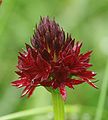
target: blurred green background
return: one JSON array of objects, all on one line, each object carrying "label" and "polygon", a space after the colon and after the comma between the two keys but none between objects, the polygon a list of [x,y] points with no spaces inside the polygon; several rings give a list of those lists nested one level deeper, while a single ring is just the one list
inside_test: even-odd
[{"label": "blurred green background", "polygon": [[[13,72],[16,70],[17,60],[18,51],[21,51],[22,48],[25,48],[25,43],[30,43],[30,37],[32,37],[33,31],[35,24],[39,23],[40,16],[50,16],[51,18],[55,17],[56,21],[63,27],[65,31],[71,33],[72,37],[79,41],[83,41],[83,46],[82,51],[84,52],[88,50],[94,50],[91,58],[91,62],[94,66],[91,69],[97,72],[96,80],[100,81],[96,83],[99,89],[97,90],[85,84],[76,86],[74,90],[67,89],[68,91],[68,95],[67,99],[66,104],[76,105],[80,105],[84,107],[82,111],[84,111],[80,115],[74,114],[67,119],[72,120],[87,120],[93,120],[95,116],[95,111],[97,107],[101,90],[101,86],[103,81],[106,64],[108,53],[108,0],[4,0],[0,6],[0,116],[23,110],[50,105],[51,103],[51,94],[42,87],[37,88],[34,93],[30,99],[25,98],[20,98],[21,90],[15,88],[10,85],[10,82],[17,79],[19,77]],[[22,118],[17,119],[19,120],[51,120],[50,114],[43,116],[33,116]],[[108,94],[107,92],[105,103],[102,120],[108,120]]]}]

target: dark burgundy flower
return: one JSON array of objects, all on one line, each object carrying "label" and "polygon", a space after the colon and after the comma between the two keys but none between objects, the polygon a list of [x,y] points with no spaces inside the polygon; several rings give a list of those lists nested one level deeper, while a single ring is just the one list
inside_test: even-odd
[{"label": "dark burgundy flower", "polygon": [[74,85],[77,85],[85,82],[92,86],[96,88],[95,84],[90,80],[94,80],[95,73],[87,69],[92,66],[89,62],[92,51],[89,51],[84,54],[80,53],[80,48],[81,50],[82,43],[78,42],[74,42],[76,41],[70,37],[72,36],[68,35],[66,37],[64,32],[55,21],[56,20],[51,20],[47,17],[43,17],[45,18],[41,18],[41,22],[40,23],[37,27],[32,39],[31,40],[32,47],[27,44],[26,45],[26,49],[28,50],[21,52],[23,53],[19,53],[18,60],[18,67],[17,65],[18,71],[16,72],[19,76],[19,79],[13,82],[12,83],[13,86],[21,87],[25,87],[22,93],[22,96],[28,94],[28,96],[32,95],[33,92],[36,87],[40,85],[45,87],[49,87],[52,89],[58,89],[60,92],[64,100],[66,99],[66,93],[65,86],[67,86],[70,88],[74,88]]}]

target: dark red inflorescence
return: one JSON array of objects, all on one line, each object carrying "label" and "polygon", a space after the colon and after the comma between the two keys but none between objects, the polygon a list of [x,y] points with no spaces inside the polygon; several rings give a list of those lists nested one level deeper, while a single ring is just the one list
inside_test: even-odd
[{"label": "dark red inflorescence", "polygon": [[92,71],[91,71],[87,69],[93,65],[89,63],[90,59],[90,54],[91,56],[92,51],[89,51],[85,53],[80,53],[80,48],[81,50],[82,43],[78,42],[75,42],[75,39],[72,39],[70,35],[65,36],[65,33],[54,20],[50,20],[49,17],[44,17],[42,18],[41,19],[40,24],[37,26],[32,39],[31,38],[31,42],[32,46],[26,44],[26,51],[23,51],[19,53],[18,60],[18,67],[17,65],[18,71],[16,72],[19,76],[19,79],[15,81],[12,82],[12,85],[20,88],[21,87],[25,87],[22,93],[22,96],[28,94],[28,97],[31,96],[35,88],[38,86],[50,87],[52,89],[58,89],[61,95],[64,100],[66,99],[66,91],[65,87],[67,86],[70,88],[74,88],[74,85],[77,85],[85,82],[92,86],[96,88],[95,84],[91,81],[94,80],[94,76],[97,75]]}]

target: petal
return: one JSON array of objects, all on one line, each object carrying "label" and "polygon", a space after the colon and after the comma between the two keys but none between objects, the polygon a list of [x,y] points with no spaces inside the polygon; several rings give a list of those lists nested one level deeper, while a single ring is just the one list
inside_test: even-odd
[{"label": "petal", "polygon": [[66,56],[63,60],[64,64],[67,66],[72,66],[74,62],[74,56],[70,55]]},{"label": "petal", "polygon": [[68,77],[66,84],[65,82],[66,86],[67,86],[71,88],[75,88],[72,86],[75,85],[81,84],[85,82],[84,80],[73,79],[69,79]]},{"label": "petal", "polygon": [[31,88],[31,86],[26,86],[24,90],[22,92],[21,98],[22,97],[29,93],[29,92]]},{"label": "petal", "polygon": [[79,59],[79,60],[84,62],[88,62],[90,56],[92,52],[93,51],[88,51],[88,52],[84,54],[80,54]]},{"label": "petal", "polygon": [[71,82],[67,82],[64,84],[70,88],[74,88],[72,83]]},{"label": "petal", "polygon": [[34,90],[35,90],[36,87],[32,86],[32,87],[29,92],[28,94],[28,98],[32,95]]},{"label": "petal", "polygon": [[59,87],[59,85],[57,81],[56,80],[52,82],[52,86],[54,90],[55,89]]},{"label": "petal", "polygon": [[84,83],[86,81],[81,80],[77,80],[73,79],[72,82],[73,85],[76,85]]},{"label": "petal", "polygon": [[43,86],[47,87],[51,87],[53,82],[52,80],[50,81],[42,81],[40,84]]},{"label": "petal", "polygon": [[85,81],[91,86],[95,88],[97,88],[97,86],[89,80],[88,79],[84,79],[84,81]]},{"label": "petal", "polygon": [[42,52],[42,56],[46,61],[50,62],[52,59],[51,55],[50,55],[46,49],[45,48]]},{"label": "petal", "polygon": [[65,85],[61,85],[59,89],[61,95],[64,101],[66,100],[66,92]]},{"label": "petal", "polygon": [[73,49],[74,50],[76,55],[78,55],[80,52],[80,48],[81,50],[82,43],[77,42],[74,46]]},{"label": "petal", "polygon": [[19,80],[18,80],[11,82],[12,86],[15,86],[21,88],[19,87],[27,86],[29,83],[27,78],[25,77],[23,78],[22,78]]},{"label": "petal", "polygon": [[95,79],[93,78],[96,74],[97,73],[87,70],[89,71],[80,72],[78,73],[79,77],[84,78],[91,79]]},{"label": "petal", "polygon": [[67,34],[66,42],[65,43],[62,50],[64,51],[68,51],[70,49],[74,46],[75,39],[72,40],[71,36]]},{"label": "petal", "polygon": [[22,71],[15,71],[17,75],[18,74],[20,77],[22,75]]},{"label": "petal", "polygon": [[34,90],[38,84],[35,84],[35,86],[31,85],[33,86],[30,85],[26,86],[24,90],[23,89],[21,97],[26,96],[24,95],[28,94],[28,98],[31,96]]}]

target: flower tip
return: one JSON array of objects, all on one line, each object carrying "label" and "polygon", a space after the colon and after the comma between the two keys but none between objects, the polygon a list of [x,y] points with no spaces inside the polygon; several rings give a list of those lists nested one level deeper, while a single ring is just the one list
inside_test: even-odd
[{"label": "flower tip", "polygon": [[92,72],[92,74],[94,77],[97,73],[96,72]]},{"label": "flower tip", "polygon": [[32,47],[28,44],[26,42],[25,45],[27,50]]},{"label": "flower tip", "polygon": [[93,52],[93,50],[90,50],[89,52],[90,56]]},{"label": "flower tip", "polygon": [[42,22],[49,20],[49,17],[47,16],[43,16],[45,17],[40,16],[41,23]]},{"label": "flower tip", "polygon": [[12,81],[11,84],[13,86],[17,86],[16,81]]},{"label": "flower tip", "polygon": [[94,83],[89,80],[90,81],[87,81],[88,84],[97,89],[97,87]]},{"label": "flower tip", "polygon": [[14,82],[11,82],[11,85],[14,86],[15,86]]},{"label": "flower tip", "polygon": [[26,91],[25,89],[22,93],[21,97],[25,96],[28,92],[28,88]]},{"label": "flower tip", "polygon": [[98,89],[100,88],[96,86],[96,89]]}]

